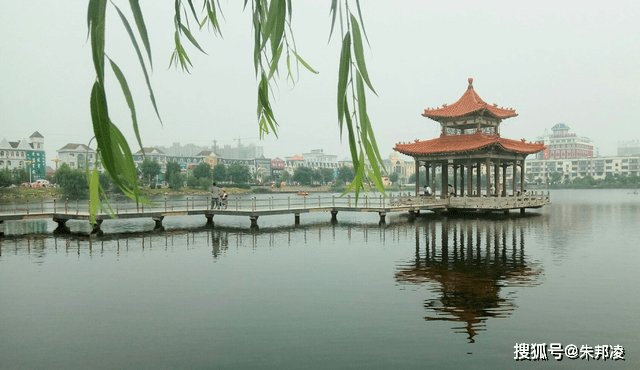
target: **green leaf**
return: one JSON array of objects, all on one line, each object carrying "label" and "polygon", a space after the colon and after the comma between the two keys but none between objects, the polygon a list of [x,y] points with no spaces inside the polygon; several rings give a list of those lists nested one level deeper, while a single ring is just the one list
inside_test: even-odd
[{"label": "green leaf", "polygon": [[100,205],[99,196],[99,175],[97,170],[97,166],[94,166],[94,170],[92,172],[91,179],[89,184],[90,194],[90,213],[91,225],[94,225],[96,222],[96,212]]},{"label": "green leaf", "polygon": [[349,66],[351,62],[350,51],[351,53],[351,44],[350,33],[348,32],[344,35],[340,59],[339,72],[338,87],[337,98],[338,114],[340,130],[342,132],[343,117],[345,116],[345,106],[344,104],[345,100],[347,83],[350,71]]},{"label": "green leaf", "polygon": [[362,27],[363,32],[367,41],[368,45],[370,45],[365,28],[360,5],[360,1],[358,0],[356,0],[356,2],[358,13]]},{"label": "green leaf", "polygon": [[193,4],[193,2],[192,0],[188,0],[188,3],[189,5],[195,20],[199,23],[197,15],[197,13]]},{"label": "green leaf", "polygon": [[274,55],[281,44],[283,39],[286,17],[286,4],[285,0],[271,0],[273,1],[277,1],[277,11],[276,16],[275,25],[273,29],[273,33],[270,38],[271,38],[271,47],[272,55]]},{"label": "green leaf", "polygon": [[356,61],[358,68],[369,88],[377,95],[369,79],[368,73],[366,67],[364,56],[362,40],[359,27],[355,17],[351,14],[351,20],[354,42],[353,42]]},{"label": "green leaf", "polygon": [[149,92],[151,101],[157,116],[162,125],[162,120],[159,114],[152,87],[151,86],[148,73],[138,45],[128,21],[124,15],[117,6],[113,5],[116,9],[130,38],[138,57],[140,65],[142,69]]},{"label": "green leaf", "polygon": [[268,79],[270,80],[275,72],[276,71],[277,71],[279,61],[282,51],[283,47],[282,43],[274,55],[272,59],[270,65],[271,63]]},{"label": "green leaf", "polygon": [[137,117],[134,103],[131,92],[128,86],[125,76],[115,62],[109,58],[110,63],[115,75],[119,82],[124,95],[128,105],[131,113],[132,123],[137,140],[140,146],[141,150],[143,150],[143,146],[142,144],[137,121]]},{"label": "green leaf", "polygon": [[337,12],[338,11],[337,7],[338,5],[337,0],[332,0],[330,11],[330,15],[332,16],[331,26],[330,33],[329,37],[328,42],[332,39],[331,38],[333,31],[335,23]]},{"label": "green leaf", "polygon": [[315,70],[305,61],[297,54],[295,50],[292,50],[298,61],[299,61],[311,72],[315,74],[318,74],[319,72]]},{"label": "green leaf", "polygon": [[354,169],[358,169],[360,165],[358,161],[358,148],[356,142],[356,138],[352,120],[351,119],[351,115],[349,114],[349,110],[346,95],[344,98],[344,106],[347,113],[345,116],[345,120],[347,125],[349,144],[352,160],[354,165]]},{"label": "green leaf", "polygon": [[202,52],[202,53],[207,54],[200,46],[197,41],[192,35],[188,29],[188,28],[181,24],[180,23],[180,28],[181,30],[186,36],[193,45]]},{"label": "green leaf", "polygon": [[98,81],[103,87],[104,83],[104,61],[105,39],[106,0],[89,0],[88,17],[88,23],[91,40],[92,54],[93,62]]},{"label": "green leaf", "polygon": [[148,55],[149,61],[151,68],[153,68],[152,57],[150,45],[147,31],[141,9],[138,0],[129,0],[130,5],[139,33],[144,45]]}]

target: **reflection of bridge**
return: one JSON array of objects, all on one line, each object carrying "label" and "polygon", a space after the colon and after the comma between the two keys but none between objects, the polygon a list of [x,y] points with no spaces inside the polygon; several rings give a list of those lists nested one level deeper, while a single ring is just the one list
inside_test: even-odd
[{"label": "reflection of bridge", "polygon": [[[299,224],[301,213],[322,212],[330,212],[335,222],[338,212],[377,212],[380,217],[380,222],[384,224],[387,213],[400,212],[408,212],[413,215],[425,211],[438,212],[442,211],[507,212],[511,209],[520,209],[522,214],[526,208],[539,208],[549,203],[549,195],[532,193],[518,196],[500,197],[452,197],[444,199],[420,196],[361,197],[357,202],[350,195],[343,197],[328,196],[283,198],[240,198],[230,199],[225,209],[211,209],[209,197],[194,197],[181,200],[166,200],[150,204],[122,203],[112,204],[110,212],[99,211],[95,218],[92,234],[101,234],[100,226],[105,219],[152,218],[156,224],[155,229],[162,229],[162,220],[167,216],[190,215],[205,215],[208,225],[213,226],[213,217],[217,215],[250,217],[251,227],[257,227],[257,220],[261,216],[293,214],[295,223]],[[69,232],[65,222],[71,220],[91,220],[88,201],[68,201],[60,202],[55,199],[51,201],[29,202],[18,205],[0,206],[0,223],[10,220],[52,219],[59,225],[55,232]]]},{"label": "reflection of bridge", "polygon": [[[474,338],[480,330],[484,330],[484,322],[489,318],[505,318],[516,308],[512,292],[500,292],[514,286],[533,286],[539,284],[542,268],[526,260],[524,250],[524,235],[522,219],[509,220],[498,222],[446,219],[438,227],[433,223],[426,224],[422,229],[416,227],[416,254],[414,259],[399,267],[396,277],[397,282],[412,284],[428,284],[439,294],[439,298],[426,300],[424,307],[436,315],[424,317],[428,321],[447,321],[465,324],[454,329],[462,333],[466,333],[470,342],[474,342]],[[423,242],[423,251],[419,245]]]}]

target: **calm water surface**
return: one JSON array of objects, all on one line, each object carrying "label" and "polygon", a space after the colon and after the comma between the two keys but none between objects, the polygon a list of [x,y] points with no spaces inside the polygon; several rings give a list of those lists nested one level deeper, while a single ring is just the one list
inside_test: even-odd
[{"label": "calm water surface", "polygon": [[[92,239],[81,236],[52,236],[53,221],[6,222],[7,237],[0,239],[0,369],[299,369],[550,368],[640,368],[640,284],[638,236],[640,225],[640,197],[625,190],[552,191],[552,205],[540,210],[481,218],[424,216],[413,220],[404,215],[387,216],[387,223],[379,226],[377,214],[338,214],[338,223],[330,224],[328,214],[302,214],[300,226],[293,226],[293,215],[259,218],[260,230],[248,230],[248,219],[216,216],[216,229],[203,229],[204,216],[165,218],[166,232],[151,234],[152,220],[106,221],[103,226],[106,236]],[[544,363],[514,361],[515,343],[550,343],[624,346],[626,361],[550,360]],[[89,232],[88,224],[70,223],[72,231]],[[11,236],[26,232],[32,235]]]}]

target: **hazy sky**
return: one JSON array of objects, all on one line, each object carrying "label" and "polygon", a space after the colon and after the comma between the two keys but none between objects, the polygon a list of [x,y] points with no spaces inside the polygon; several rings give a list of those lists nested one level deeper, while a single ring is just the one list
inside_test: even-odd
[{"label": "hazy sky", "polygon": [[[618,140],[640,140],[640,26],[637,20],[640,9],[639,1],[397,1],[366,0],[361,2],[371,47],[366,52],[369,73],[379,96],[368,96],[370,114],[382,156],[388,156],[396,142],[430,139],[439,135],[439,124],[421,116],[424,109],[453,103],[466,91],[468,78],[473,76],[475,90],[486,102],[514,108],[520,116],[503,121],[501,134],[508,138],[533,140],[556,123],[566,123],[575,132],[593,139],[600,155],[615,155]],[[152,109],[135,52],[112,5],[108,5],[107,54],[121,66],[134,93],[144,145],[151,146],[193,143],[199,145],[235,145],[235,139],[264,146],[265,156],[282,158],[318,148],[342,158],[348,155],[348,145],[340,143],[335,104],[340,41],[339,28],[328,44],[330,1],[294,0],[294,30],[299,53],[319,72],[317,76],[302,70],[295,88],[282,79],[272,101],[280,124],[279,139],[271,136],[260,142],[256,117],[256,86],[252,58],[253,43],[250,12],[242,10],[242,1],[221,0],[226,19],[222,24],[224,40],[205,30],[195,33],[207,56],[190,47],[193,64],[191,75],[167,66],[173,49],[173,1],[140,1],[150,35],[154,64],[152,82],[163,123],[159,122]],[[48,162],[65,143],[88,143],[92,134],[89,106],[90,89],[95,78],[87,35],[86,16],[87,0],[24,0],[0,2],[0,139],[21,140],[38,130],[45,138]],[[115,79],[109,76],[107,88],[112,119],[124,131],[134,152],[138,150],[131,127],[130,115]],[[114,0],[128,15],[128,1]]]}]

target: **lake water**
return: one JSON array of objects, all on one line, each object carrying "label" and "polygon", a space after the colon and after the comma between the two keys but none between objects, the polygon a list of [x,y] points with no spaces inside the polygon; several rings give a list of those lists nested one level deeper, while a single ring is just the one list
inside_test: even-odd
[{"label": "lake water", "polygon": [[[627,190],[564,190],[551,192],[552,205],[539,210],[488,217],[446,217],[427,214],[414,220],[403,214],[388,215],[386,224],[378,225],[378,214],[340,213],[334,225],[328,213],[302,214],[300,226],[293,225],[293,215],[259,218],[260,230],[249,230],[247,217],[215,217],[215,229],[204,228],[204,216],[165,218],[165,232],[152,233],[152,220],[107,221],[103,225],[105,237],[53,236],[53,221],[5,222],[8,235],[0,241],[0,369],[420,369],[582,367],[640,368],[640,280],[639,261],[640,197]],[[515,361],[515,344],[598,345],[623,346],[625,361],[555,358],[548,353],[549,361]],[[89,232],[88,224],[70,223],[72,231]],[[11,233],[30,233],[12,237]]]}]

